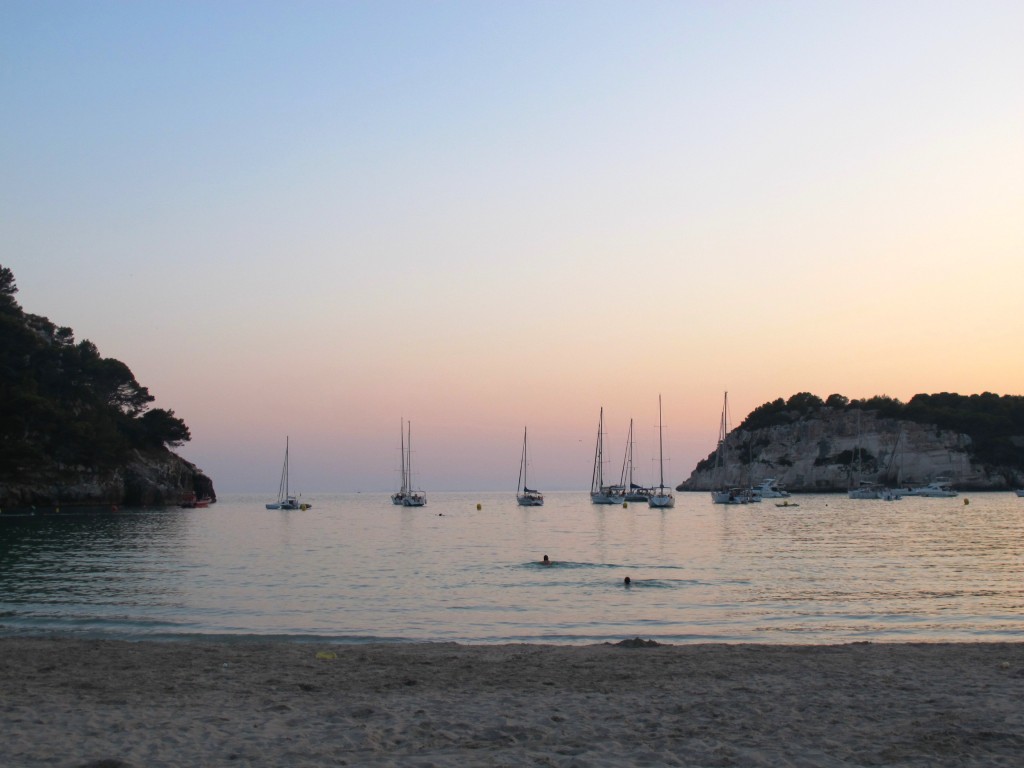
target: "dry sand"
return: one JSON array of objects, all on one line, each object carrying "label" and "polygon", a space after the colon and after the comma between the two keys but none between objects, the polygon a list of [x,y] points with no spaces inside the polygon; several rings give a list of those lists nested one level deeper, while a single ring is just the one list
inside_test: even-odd
[{"label": "dry sand", "polygon": [[693,645],[648,647],[637,644],[566,647],[536,645],[464,646],[449,644],[331,645],[305,643],[217,643],[0,638],[0,765],[6,766],[430,766],[1018,766],[1024,764],[1024,644],[860,644],[832,646]]}]

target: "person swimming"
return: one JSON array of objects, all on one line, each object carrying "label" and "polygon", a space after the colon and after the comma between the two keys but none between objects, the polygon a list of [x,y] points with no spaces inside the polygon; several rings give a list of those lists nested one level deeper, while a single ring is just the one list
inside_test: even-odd
[{"label": "person swimming", "polygon": [[627,575],[624,579],[624,586],[628,588],[631,587],[631,578]]},{"label": "person swimming", "polygon": [[545,566],[549,566],[553,564],[552,563],[549,559],[548,555],[544,554],[541,564]]}]

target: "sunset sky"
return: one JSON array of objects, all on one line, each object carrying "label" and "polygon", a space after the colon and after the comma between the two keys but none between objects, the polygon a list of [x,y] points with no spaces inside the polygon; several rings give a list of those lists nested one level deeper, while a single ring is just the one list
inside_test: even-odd
[{"label": "sunset sky", "polygon": [[0,5],[0,263],[13,270],[24,310],[49,317],[128,365],[142,384],[189,425],[194,439],[179,452],[211,474],[218,492],[276,492],[286,436],[290,436],[293,492],[392,490],[398,484],[400,418],[412,420],[415,484],[426,490],[515,490],[523,426],[530,427],[531,483],[548,490],[589,487],[599,409],[604,406],[609,469],[617,477],[631,417],[641,481],[656,478],[658,395],[664,402],[666,479],[676,485],[715,447],[723,391],[729,390],[734,423],[766,401],[800,392],[908,398],[920,392],[1024,394],[1024,2],[380,2],[6,2]]}]

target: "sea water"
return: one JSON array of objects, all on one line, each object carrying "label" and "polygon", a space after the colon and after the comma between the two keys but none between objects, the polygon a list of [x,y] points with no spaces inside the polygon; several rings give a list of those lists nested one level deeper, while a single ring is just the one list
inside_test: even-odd
[{"label": "sea water", "polygon": [[[841,643],[855,641],[1024,640],[1024,500],[1011,493],[976,493],[946,499],[906,498],[895,502],[850,500],[838,495],[796,495],[785,508],[778,499],[746,506],[715,506],[706,493],[678,494],[674,510],[651,510],[644,503],[595,507],[585,492],[548,493],[543,508],[518,508],[512,492],[495,493],[429,493],[425,508],[397,508],[386,494],[314,495],[309,511],[265,510],[263,496],[232,495],[205,509],[165,509],[0,518],[0,635],[63,633],[128,638],[283,638],[353,642],[405,640],[475,643],[535,642],[581,644],[640,637],[665,642]],[[540,565],[546,553],[554,565]]]}]

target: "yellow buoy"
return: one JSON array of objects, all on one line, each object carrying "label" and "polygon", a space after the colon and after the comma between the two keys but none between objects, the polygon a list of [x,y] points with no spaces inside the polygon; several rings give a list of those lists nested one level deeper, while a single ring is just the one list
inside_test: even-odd
[{"label": "yellow buoy", "polygon": [[624,501],[622,505],[622,506],[624,509],[628,508],[628,502],[626,502]]},{"label": "yellow buoy", "polygon": [[481,503],[477,503],[476,508],[477,510],[481,510],[482,509],[482,505]]},{"label": "yellow buoy", "polygon": [[964,497],[963,503],[964,505],[968,505],[969,503],[969,499],[965,498]]}]

